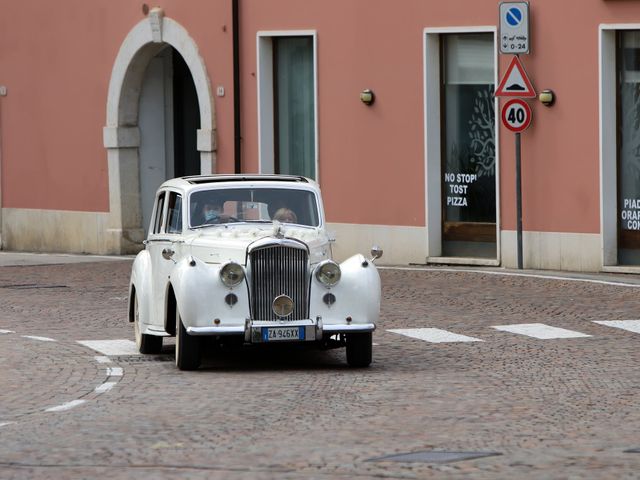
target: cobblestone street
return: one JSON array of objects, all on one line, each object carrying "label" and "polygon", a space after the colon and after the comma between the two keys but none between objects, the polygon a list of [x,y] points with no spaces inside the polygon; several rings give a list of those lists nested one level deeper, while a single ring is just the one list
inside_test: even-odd
[{"label": "cobblestone street", "polygon": [[[345,365],[344,350],[312,351],[289,348],[250,348],[209,351],[202,368],[195,372],[179,372],[173,364],[173,339],[166,339],[162,355],[106,355],[77,342],[91,340],[133,340],[133,329],[127,320],[127,291],[131,260],[40,265],[20,264],[0,267],[0,479],[44,478],[340,479],[349,478],[639,478],[640,418],[640,348],[640,277],[600,275],[561,278],[543,274],[516,275],[511,272],[445,268],[381,269],[384,296],[380,323],[374,335],[374,362],[369,369],[350,369]],[[405,452],[483,452],[494,455],[452,462],[401,462],[380,458]]]}]

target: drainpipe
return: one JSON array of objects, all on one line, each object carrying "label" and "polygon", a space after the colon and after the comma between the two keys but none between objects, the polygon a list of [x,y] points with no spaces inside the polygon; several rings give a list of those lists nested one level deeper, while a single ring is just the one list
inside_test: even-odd
[{"label": "drainpipe", "polygon": [[[0,114],[0,250],[4,250],[3,239],[3,226],[2,203],[2,164],[3,160],[2,153],[2,132],[1,111]],[[0,97],[6,96],[6,87],[2,85],[0,88]]]},{"label": "drainpipe", "polygon": [[233,70],[234,112],[234,163],[235,173],[242,173],[241,136],[241,122],[240,99],[240,56],[239,25],[239,0],[232,0],[232,15],[233,45]]}]

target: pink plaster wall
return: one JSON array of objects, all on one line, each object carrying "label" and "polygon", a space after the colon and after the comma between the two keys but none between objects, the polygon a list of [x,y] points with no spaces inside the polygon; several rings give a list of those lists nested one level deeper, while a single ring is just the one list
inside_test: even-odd
[{"label": "pink plaster wall", "polygon": [[[425,225],[423,90],[423,30],[427,27],[475,26],[497,25],[497,2],[493,0],[402,0],[305,0],[303,9],[300,0],[241,0],[243,171],[258,171],[256,37],[258,30],[317,30],[319,87],[319,170],[329,221],[336,222],[420,226]],[[0,19],[0,84],[8,86],[9,96],[0,98],[0,132],[2,144],[2,207],[108,211],[108,184],[106,154],[102,141],[107,91],[113,62],[127,33],[143,18],[141,1],[117,0],[46,2],[28,0],[6,4]],[[524,226],[526,230],[595,233],[599,232],[598,27],[600,23],[640,23],[640,2],[611,0],[531,0],[533,54],[521,57],[537,89],[550,88],[556,92],[557,104],[549,109],[533,100],[534,124],[523,136]],[[208,69],[213,88],[223,84],[227,96],[215,98],[218,133],[218,172],[233,172],[233,102],[231,0],[159,0],[150,5],[164,7],[166,15],[181,23],[195,40]],[[500,128],[500,202],[502,229],[515,229],[515,206],[513,134]],[[371,87],[378,98],[370,109],[358,100],[360,90]],[[501,59],[501,74],[508,60]]]},{"label": "pink plaster wall", "polygon": [[[88,211],[109,211],[107,155],[103,146],[102,129],[105,125],[108,86],[115,58],[128,32],[143,18],[142,2],[126,0],[43,2],[39,0],[24,0],[20,2],[6,2],[0,20],[0,84],[7,86],[8,96],[0,98],[0,121],[2,148],[2,207],[7,208],[31,208]],[[213,85],[223,85],[232,93],[231,2],[160,0],[150,5],[163,7],[167,15],[185,26],[198,45]],[[233,122],[219,123],[219,159],[222,171],[233,167]],[[232,94],[214,100],[218,116],[222,118],[233,118]]]},{"label": "pink plaster wall", "polygon": [[[258,30],[312,29],[318,34],[319,124],[319,156],[321,180],[329,221],[340,222],[420,226],[425,224],[423,92],[423,30],[427,27],[480,26],[497,25],[497,1],[440,1],[328,0],[306,3],[303,10],[295,0],[246,0],[242,3],[251,14],[243,18],[243,100],[244,166],[257,171],[257,117],[255,37]],[[534,124],[523,136],[524,226],[526,230],[597,233],[599,229],[598,72],[598,24],[640,22],[640,5],[636,2],[592,0],[535,0],[531,2],[532,24],[532,54],[523,56],[523,61],[537,89],[550,88],[556,92],[558,101],[550,110],[533,100]],[[514,135],[500,127],[501,220],[503,229],[515,229]],[[376,104],[369,109],[359,102],[358,94],[362,88],[372,88],[377,96]],[[507,58],[502,58],[500,73],[506,68]]]}]

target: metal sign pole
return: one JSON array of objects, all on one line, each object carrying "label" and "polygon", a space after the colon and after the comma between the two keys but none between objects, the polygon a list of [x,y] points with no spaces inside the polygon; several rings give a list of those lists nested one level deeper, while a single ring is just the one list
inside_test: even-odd
[{"label": "metal sign pole", "polygon": [[517,224],[517,261],[518,269],[523,269],[523,253],[522,230],[522,200],[521,177],[521,133],[515,133],[515,144],[516,166],[516,178]]}]

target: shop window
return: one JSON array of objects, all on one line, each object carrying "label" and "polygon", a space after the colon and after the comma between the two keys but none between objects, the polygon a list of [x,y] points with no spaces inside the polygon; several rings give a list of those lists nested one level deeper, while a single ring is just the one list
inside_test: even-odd
[{"label": "shop window", "polygon": [[494,90],[495,67],[494,63],[495,53],[493,33],[465,33],[461,34],[442,34],[441,39],[441,131],[442,256],[496,258],[496,146]]},{"label": "shop window", "polygon": [[618,142],[617,177],[618,263],[625,265],[640,265],[640,30],[619,31],[617,40],[618,46],[617,64],[618,68]]},{"label": "shop window", "polygon": [[315,178],[315,146],[314,121],[315,115],[314,94],[313,42],[311,37],[275,37],[273,45],[274,84],[275,173],[302,175]]},{"label": "shop window", "polygon": [[259,119],[260,141],[260,172],[301,175],[317,179],[316,96],[315,35],[303,32],[270,33],[259,33]]}]

